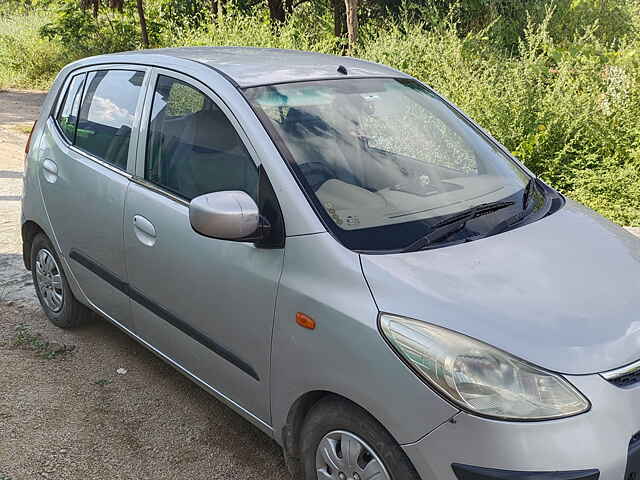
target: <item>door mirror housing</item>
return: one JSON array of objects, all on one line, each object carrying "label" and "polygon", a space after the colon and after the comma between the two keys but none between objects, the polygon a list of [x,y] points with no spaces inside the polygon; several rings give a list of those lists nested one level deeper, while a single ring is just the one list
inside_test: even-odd
[{"label": "door mirror housing", "polygon": [[259,210],[255,201],[246,193],[242,191],[221,191],[202,195],[191,200],[189,207],[189,215],[191,226],[196,232],[208,237],[229,240],[256,241],[261,236],[259,231],[260,221]]}]

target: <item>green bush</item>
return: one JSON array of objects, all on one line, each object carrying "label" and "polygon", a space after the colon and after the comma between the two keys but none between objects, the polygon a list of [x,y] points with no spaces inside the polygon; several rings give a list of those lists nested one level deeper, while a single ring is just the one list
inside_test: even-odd
[{"label": "green bush", "polygon": [[[394,0],[392,13],[381,15],[383,1],[364,11],[357,56],[389,65],[410,73],[448,97],[516,154],[528,167],[558,189],[621,224],[640,225],[640,15],[640,5],[632,0],[430,0],[425,2]],[[58,0],[57,9],[3,17],[0,11],[0,86],[45,86],[65,63],[81,56],[140,47],[137,19],[130,4],[122,14],[103,10],[97,18],[79,9],[75,0]],[[333,36],[333,18],[326,0],[303,3],[286,24],[274,30],[264,6],[236,8],[231,4],[221,22],[212,22],[208,11],[195,18],[182,18],[177,7],[187,5],[177,0],[146,0],[153,46],[218,45],[263,46],[340,53],[342,44]]]},{"label": "green bush", "polygon": [[58,42],[43,38],[39,34],[40,28],[47,23],[50,17],[46,12],[35,12],[27,15],[0,16],[0,88],[15,87],[21,88],[46,89],[63,64],[75,59],[66,55],[65,51]]},{"label": "green bush", "polygon": [[230,8],[221,23],[209,23],[198,29],[188,29],[182,28],[178,25],[167,25],[161,40],[163,46],[215,45],[220,46],[248,46],[295,49],[333,53],[338,53],[336,40],[332,33],[333,20],[327,16],[318,15],[312,8],[300,8],[297,13],[284,25],[276,29],[270,24],[267,11],[263,9],[256,9],[249,14]]}]

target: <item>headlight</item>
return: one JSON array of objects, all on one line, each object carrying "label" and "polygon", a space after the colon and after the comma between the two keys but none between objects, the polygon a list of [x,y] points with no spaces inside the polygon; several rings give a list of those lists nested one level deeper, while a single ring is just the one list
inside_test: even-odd
[{"label": "headlight", "polygon": [[587,411],[590,407],[588,400],[562,377],[543,370],[493,347],[471,338],[427,323],[393,315],[383,314],[380,319],[383,334],[401,357],[405,359],[426,381],[463,409],[494,418],[514,420],[542,420],[570,416]]}]

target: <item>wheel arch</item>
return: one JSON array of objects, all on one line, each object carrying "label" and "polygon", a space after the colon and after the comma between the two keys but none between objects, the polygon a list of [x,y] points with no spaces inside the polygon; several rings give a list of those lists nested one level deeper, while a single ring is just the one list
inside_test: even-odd
[{"label": "wheel arch", "polygon": [[43,229],[36,222],[29,220],[22,224],[21,230],[22,242],[22,252],[24,265],[27,270],[31,270],[31,250],[34,238],[40,233],[41,233],[48,237]]},{"label": "wheel arch", "polygon": [[300,448],[302,428],[309,413],[313,407],[321,401],[331,398],[338,399],[349,403],[369,414],[375,420],[380,423],[367,409],[345,396],[337,393],[326,390],[313,390],[303,394],[295,400],[289,409],[286,421],[281,433],[282,445],[287,467],[294,478],[304,478],[304,474],[303,467],[300,456]]}]

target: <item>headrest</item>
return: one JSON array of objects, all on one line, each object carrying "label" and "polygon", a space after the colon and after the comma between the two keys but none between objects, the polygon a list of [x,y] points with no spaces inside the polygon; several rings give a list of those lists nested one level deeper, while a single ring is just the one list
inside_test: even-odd
[{"label": "headrest", "polygon": [[193,134],[193,139],[192,141],[195,146],[202,147],[206,149],[228,151],[235,150],[241,146],[241,141],[235,129],[221,110],[215,108],[213,109],[207,109],[197,112],[190,117],[190,122]]}]

